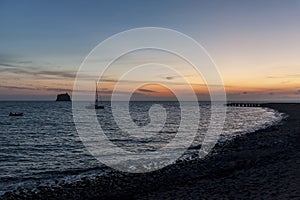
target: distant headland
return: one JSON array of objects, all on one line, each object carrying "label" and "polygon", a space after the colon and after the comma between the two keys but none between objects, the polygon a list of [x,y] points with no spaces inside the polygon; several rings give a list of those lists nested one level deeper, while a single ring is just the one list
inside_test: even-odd
[{"label": "distant headland", "polygon": [[58,94],[57,97],[56,101],[71,101],[71,99],[68,93],[64,93],[66,94]]}]

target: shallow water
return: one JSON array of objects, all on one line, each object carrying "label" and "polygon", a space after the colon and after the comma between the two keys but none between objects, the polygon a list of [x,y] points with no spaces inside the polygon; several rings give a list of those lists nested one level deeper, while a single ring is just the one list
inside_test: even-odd
[{"label": "shallow water", "polygon": [[[110,169],[97,161],[85,148],[78,135],[73,121],[72,110],[72,106],[70,102],[0,102],[0,191],[5,191],[14,189],[20,186],[31,188],[37,184],[50,184],[57,180],[67,180],[71,181],[79,178],[83,176],[91,176],[109,171]],[[118,127],[113,119],[109,103],[104,101],[105,110],[97,110],[98,120],[108,138],[116,145],[127,150],[139,152],[144,151],[153,151],[161,148],[167,144],[176,134],[180,125],[180,107],[178,102],[132,102],[130,105],[130,115],[136,125],[142,127],[150,123],[150,118],[148,113],[149,109],[154,103],[159,104],[166,110],[167,116],[163,129],[152,137],[148,138],[132,138]],[[232,138],[235,135],[254,131],[261,128],[274,124],[281,120],[281,115],[270,109],[258,108],[228,107],[227,112],[226,121],[222,132],[221,140]],[[201,142],[201,136],[207,128],[210,115],[210,105],[206,103],[200,103],[201,118],[197,137],[195,139],[192,146],[198,146]],[[24,112],[24,117],[9,117],[8,112]],[[190,150],[185,155],[187,158],[194,150]],[[114,158],[113,151],[109,157]],[[122,107],[122,101],[118,106]]]}]

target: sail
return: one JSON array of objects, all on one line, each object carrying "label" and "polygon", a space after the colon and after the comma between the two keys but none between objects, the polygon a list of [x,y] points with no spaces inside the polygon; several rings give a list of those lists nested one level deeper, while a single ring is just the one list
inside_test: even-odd
[{"label": "sail", "polygon": [[99,97],[98,93],[97,80],[96,83],[96,88],[95,99],[95,103],[94,108],[97,109],[104,109],[104,106],[100,105],[98,105]]},{"label": "sail", "polygon": [[[95,98],[95,102],[93,106],[93,104],[89,106],[86,106],[87,109],[104,109],[104,106],[102,105],[98,105],[99,98],[98,91],[97,82],[96,80],[96,85]],[[101,102],[101,99],[100,100]]]}]

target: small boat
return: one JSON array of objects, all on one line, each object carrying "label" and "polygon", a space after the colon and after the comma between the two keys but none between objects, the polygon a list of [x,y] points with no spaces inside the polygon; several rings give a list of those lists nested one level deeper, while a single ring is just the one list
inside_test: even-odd
[{"label": "small boat", "polygon": [[100,105],[98,105],[99,102],[98,97],[99,99],[98,94],[97,83],[96,81],[96,85],[95,100],[95,104],[93,105],[88,106],[85,108],[92,109],[104,109],[104,106]]},{"label": "small boat", "polygon": [[104,106],[99,105],[101,106],[98,105],[95,105],[95,109],[104,109]]},{"label": "small boat", "polygon": [[18,112],[14,113],[10,112],[9,115],[10,116],[23,116],[23,113],[22,112]]}]

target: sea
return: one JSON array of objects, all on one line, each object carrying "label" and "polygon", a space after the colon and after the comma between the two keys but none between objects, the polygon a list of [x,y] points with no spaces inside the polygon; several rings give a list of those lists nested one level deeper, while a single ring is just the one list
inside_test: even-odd
[{"label": "sea", "polygon": [[[17,101],[2,101],[0,104],[0,195],[7,191],[10,191],[22,188],[33,189],[40,185],[52,185],[63,182],[70,182],[79,180],[85,177],[93,177],[110,172],[112,169],[102,163],[92,156],[81,140],[77,132],[73,118],[71,102],[50,102],[42,101],[38,102],[30,101],[25,102]],[[162,106],[167,112],[165,124],[163,128],[156,136],[152,137],[140,138],[137,140],[132,139],[122,132],[115,122],[112,114],[110,102],[101,102],[104,108],[96,111],[98,121],[107,136],[112,142],[120,147],[128,150],[151,151],[161,148],[169,142],[176,134],[180,125],[180,106],[178,102],[169,102],[165,101],[157,102],[145,102],[130,102],[129,106],[131,119],[138,126],[142,127],[150,123],[149,109],[155,104]],[[219,142],[223,142],[231,139],[239,135],[252,132],[278,123],[282,120],[283,115],[272,109],[259,107],[227,107],[227,111],[226,118],[222,132],[220,134]],[[208,126],[210,115],[210,102],[199,102],[199,107],[201,111],[201,119],[199,125],[198,133],[200,137]],[[179,159],[193,159],[193,155],[197,149],[193,148],[199,146],[196,139],[191,146]],[[9,112],[24,112],[23,116],[18,117],[9,116]],[[114,159],[114,152],[112,151],[110,157]],[[123,106],[125,102],[120,102],[119,107]],[[225,106],[220,103],[220,107]]]}]

